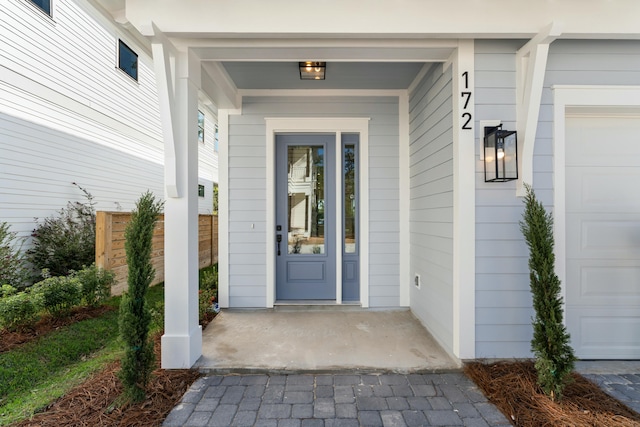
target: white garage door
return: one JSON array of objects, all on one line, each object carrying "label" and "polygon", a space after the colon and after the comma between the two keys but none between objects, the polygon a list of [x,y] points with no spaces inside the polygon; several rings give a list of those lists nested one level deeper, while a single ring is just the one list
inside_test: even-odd
[{"label": "white garage door", "polygon": [[640,115],[622,116],[582,116],[568,117],[566,123],[566,315],[567,324],[577,356],[583,359],[640,359]]}]

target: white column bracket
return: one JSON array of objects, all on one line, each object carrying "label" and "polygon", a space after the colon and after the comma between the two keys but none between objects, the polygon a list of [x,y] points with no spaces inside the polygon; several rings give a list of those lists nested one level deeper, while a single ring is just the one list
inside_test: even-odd
[{"label": "white column bracket", "polygon": [[517,121],[516,125],[520,148],[519,167],[520,171],[517,186],[517,196],[524,196],[524,183],[533,184],[533,157],[537,127],[542,93],[549,49],[549,45],[562,34],[561,25],[556,22],[552,22],[516,52],[516,115]]},{"label": "white column bracket", "polygon": [[152,23],[151,27],[152,31],[151,43],[158,93],[164,144],[164,177],[166,196],[173,198],[180,198],[177,180],[176,151],[177,129],[176,124],[177,120],[177,112],[175,108],[175,94],[176,78],[175,61],[176,53],[175,48],[162,32]]}]

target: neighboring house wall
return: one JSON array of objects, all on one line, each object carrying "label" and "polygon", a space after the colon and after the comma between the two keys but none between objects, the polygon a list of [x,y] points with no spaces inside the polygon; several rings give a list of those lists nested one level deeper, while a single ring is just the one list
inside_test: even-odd
[{"label": "neighboring house wall", "polygon": [[399,188],[398,129],[398,97],[244,97],[241,115],[230,115],[229,146],[229,291],[230,307],[264,307],[266,300],[266,150],[265,146],[266,134],[265,117],[370,117],[369,133],[370,237],[370,281],[369,302],[372,307],[399,306],[399,222],[398,199]]},{"label": "neighboring house wall", "polygon": [[199,197],[199,214],[209,214],[213,213],[213,184],[218,182],[218,153],[216,129],[217,118],[208,108],[201,106],[200,111],[204,113],[205,118],[204,143],[198,142],[199,150],[198,149],[199,162],[199,185],[204,185],[205,189],[205,197]]},{"label": "neighboring house wall", "polygon": [[[476,343],[476,357],[531,357],[530,346],[532,309],[528,273],[528,251],[518,226],[523,210],[523,200],[515,196],[515,183],[492,184],[484,182],[482,162],[478,161],[476,188]],[[556,85],[640,85],[640,46],[636,41],[558,40],[551,44],[543,90],[533,163],[534,169],[534,187],[537,196],[552,212],[553,190],[553,142],[552,138],[553,120],[553,100],[551,86]],[[511,130],[516,128],[515,52],[525,41],[476,41],[476,70],[476,120],[502,120],[505,128]],[[482,129],[476,134],[480,137]]]},{"label": "neighboring house wall", "polygon": [[452,74],[450,66],[444,73],[442,64],[435,64],[410,95],[410,215],[411,275],[420,274],[421,284],[420,289],[411,285],[411,309],[442,345],[451,353],[453,348],[453,148],[452,111]]},{"label": "neighboring house wall", "polygon": [[[0,55],[0,221],[8,221],[21,236],[28,236],[35,226],[34,217],[45,218],[65,206],[68,201],[84,201],[82,193],[72,185],[74,181],[94,195],[97,209],[130,211],[139,196],[148,189],[163,199],[163,143],[153,64],[147,49],[130,34],[83,1],[54,1],[52,19],[27,0],[7,0],[0,9],[0,31],[3,35]],[[117,68],[118,38],[122,40],[138,54],[138,82]],[[212,180],[217,178],[211,173],[201,175],[210,197],[200,201],[200,213],[211,213]],[[202,154],[205,169],[213,167],[214,155]],[[209,115],[210,140],[206,144],[213,148],[213,115]]]}]

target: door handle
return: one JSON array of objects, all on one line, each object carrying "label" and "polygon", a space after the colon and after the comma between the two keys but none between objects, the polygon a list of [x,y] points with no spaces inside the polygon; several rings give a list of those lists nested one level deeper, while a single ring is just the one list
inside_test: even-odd
[{"label": "door handle", "polygon": [[277,239],[277,256],[280,256],[281,254],[280,248],[280,244],[282,240],[282,236],[281,234],[277,234],[276,241]]}]

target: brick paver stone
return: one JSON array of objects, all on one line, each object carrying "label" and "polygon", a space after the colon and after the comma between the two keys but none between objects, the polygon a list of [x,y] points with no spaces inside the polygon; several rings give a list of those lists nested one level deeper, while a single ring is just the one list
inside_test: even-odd
[{"label": "brick paver stone", "polygon": [[[214,375],[198,379],[164,421],[164,427],[244,426],[269,427],[354,427],[359,426],[376,427],[451,426],[484,427],[508,426],[509,422],[463,373],[444,373],[440,374],[330,375]],[[629,406],[637,408],[640,404],[640,375],[599,375],[591,377],[610,393],[624,399]]]}]

